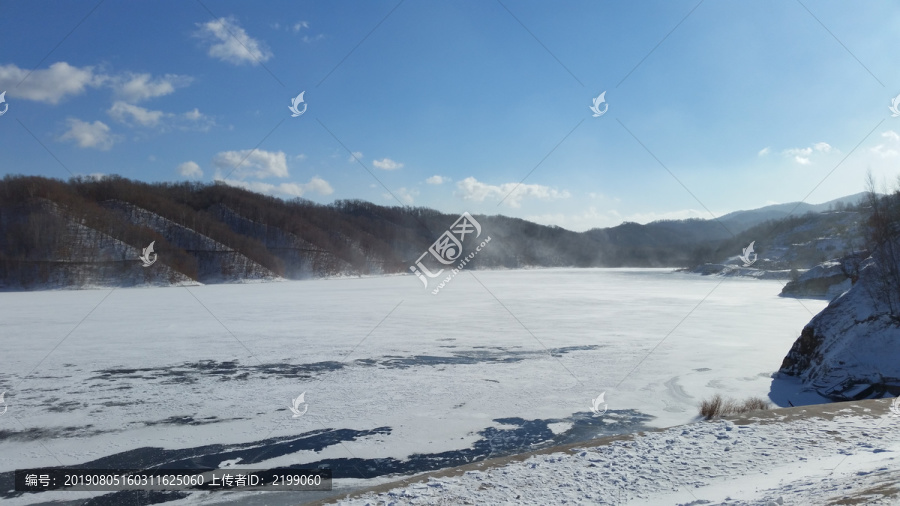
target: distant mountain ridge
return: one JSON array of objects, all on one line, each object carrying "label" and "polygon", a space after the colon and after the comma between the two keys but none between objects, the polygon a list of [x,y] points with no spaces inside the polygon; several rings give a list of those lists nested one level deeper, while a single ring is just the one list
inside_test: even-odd
[{"label": "distant mountain ridge", "polygon": [[[426,208],[380,206],[359,200],[345,200],[322,206],[302,199],[286,201],[222,184],[180,183],[143,183],[111,175],[102,179],[74,178],[66,182],[42,177],[7,176],[0,181],[0,285],[11,289],[97,285],[165,284],[188,281],[206,283],[348,275],[405,273],[458,217]],[[761,255],[775,244],[792,244],[808,236],[836,234],[853,213],[816,213],[851,197],[809,207],[789,204],[733,213],[716,220],[666,220],[643,225],[631,223],[579,233],[503,216],[475,216],[493,243],[470,262],[471,268],[570,267],[685,267],[732,257],[751,241],[756,241]],[[809,215],[776,222],[762,219],[788,206],[814,212]],[[136,258],[152,240],[160,259],[155,268],[143,268]],[[793,261],[809,268],[821,259],[783,256],[785,265]],[[812,231],[783,235],[804,223]],[[106,241],[121,245],[114,247],[99,246]]]},{"label": "distant mountain ridge", "polygon": [[735,211],[718,217],[718,221],[729,226],[734,226],[738,230],[731,230],[736,233],[769,220],[776,220],[784,218],[790,215],[802,215],[809,212],[820,213],[849,205],[854,206],[863,201],[867,195],[866,191],[839,198],[820,204],[810,204],[803,202],[794,202],[782,204],[775,204],[756,209]]}]

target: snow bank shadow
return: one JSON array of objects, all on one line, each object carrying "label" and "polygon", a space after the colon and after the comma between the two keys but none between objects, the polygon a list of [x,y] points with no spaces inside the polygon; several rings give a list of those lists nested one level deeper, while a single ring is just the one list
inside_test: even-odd
[{"label": "snow bank shadow", "polygon": [[820,395],[807,385],[803,384],[798,378],[788,376],[781,373],[776,373],[771,384],[769,394],[769,398],[777,407],[790,407],[830,403],[834,401]]}]

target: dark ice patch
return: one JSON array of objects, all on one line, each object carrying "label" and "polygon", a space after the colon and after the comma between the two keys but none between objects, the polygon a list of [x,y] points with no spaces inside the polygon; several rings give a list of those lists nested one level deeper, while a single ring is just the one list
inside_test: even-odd
[{"label": "dark ice patch", "polygon": [[[648,430],[646,423],[653,417],[633,410],[610,411],[600,417],[586,413],[576,413],[565,419],[545,419],[501,418],[493,420],[503,428],[489,427],[477,433],[481,437],[469,448],[429,454],[415,454],[403,459],[387,458],[366,459],[354,458],[325,459],[283,467],[278,469],[331,469],[335,479],[350,478],[368,479],[388,475],[407,475],[457,466],[482,460],[538,450],[548,447],[589,440],[603,436]],[[241,466],[254,466],[272,459],[300,452],[318,451],[345,442],[391,434],[391,427],[380,427],[371,430],[321,429],[298,435],[275,437],[247,443],[210,445],[176,450],[148,447],[128,451],[72,466],[76,468],[209,469],[217,468],[224,461],[239,459]],[[127,504],[138,506],[160,503],[186,497],[187,492],[155,493],[127,491],[107,494],[90,499],[89,505],[104,506]],[[13,498],[26,494],[14,491],[14,473],[0,473],[0,498]],[[571,423],[571,427],[563,433],[554,434],[549,425],[561,422]]]},{"label": "dark ice patch", "polygon": [[349,363],[330,361],[315,362],[306,364],[276,363],[242,365],[237,360],[227,361],[204,360],[171,366],[140,368],[111,368],[99,370],[87,380],[114,381],[125,379],[157,380],[164,384],[194,384],[205,378],[213,377],[223,381],[240,381],[252,378],[267,379],[308,379],[349,366],[366,367],[378,367],[388,369],[407,369],[413,367],[432,367],[453,365],[497,364],[521,362],[525,360],[547,356],[560,357],[571,352],[597,350],[597,345],[586,345],[555,348],[547,350],[513,350],[500,347],[479,346],[474,349],[454,351],[449,355],[413,355],[409,356],[389,355],[378,358],[359,359]]}]

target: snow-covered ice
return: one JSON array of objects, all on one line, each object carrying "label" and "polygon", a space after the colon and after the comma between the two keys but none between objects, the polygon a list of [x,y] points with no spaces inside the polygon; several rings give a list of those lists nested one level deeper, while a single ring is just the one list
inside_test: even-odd
[{"label": "snow-covered ice", "polygon": [[[0,293],[0,331],[3,337],[0,390],[5,390],[9,411],[0,418],[0,472],[33,467],[84,464],[108,456],[159,464],[138,449],[155,448],[170,452],[161,461],[205,457],[204,463],[252,467],[339,463],[370,478],[418,469],[412,458],[445,466],[613,433],[682,424],[694,420],[699,401],[716,393],[739,398],[768,395],[773,374],[802,328],[826,302],[779,298],[782,282],[735,278],[709,278],[662,269],[552,269],[509,271],[465,271],[435,297],[412,276],[166,288]],[[290,402],[304,391],[309,410],[303,417],[291,418]],[[590,402],[604,391],[607,414],[593,417]],[[366,484],[374,480],[337,479],[336,488]],[[36,497],[5,497],[13,504],[24,504]],[[253,448],[266,450],[250,464]]]}]

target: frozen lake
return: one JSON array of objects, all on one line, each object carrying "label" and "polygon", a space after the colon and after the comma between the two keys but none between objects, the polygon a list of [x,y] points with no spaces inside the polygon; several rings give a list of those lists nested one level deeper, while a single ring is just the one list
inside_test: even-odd
[{"label": "frozen lake", "polygon": [[[178,467],[216,467],[236,462],[237,467],[327,466],[335,470],[335,490],[386,479],[390,474],[416,472],[608,434],[695,421],[699,401],[717,392],[732,397],[768,396],[773,374],[802,328],[827,302],[778,298],[782,282],[697,276],[664,269],[552,269],[462,272],[434,296],[413,276],[166,288],[0,293],[0,391],[6,390],[7,412],[0,416],[0,496],[13,505],[100,495],[74,492],[19,496],[9,492],[12,469],[48,466],[139,467],[169,464]],[[604,391],[608,411],[600,417],[590,411],[591,401]],[[292,418],[291,401],[305,391],[304,415]],[[212,498],[198,493],[178,503],[209,502]],[[312,498],[311,493],[293,493],[292,502]],[[129,493],[108,494],[111,505]]]}]

